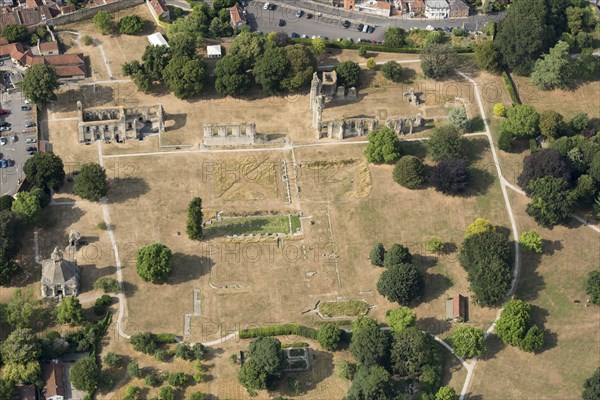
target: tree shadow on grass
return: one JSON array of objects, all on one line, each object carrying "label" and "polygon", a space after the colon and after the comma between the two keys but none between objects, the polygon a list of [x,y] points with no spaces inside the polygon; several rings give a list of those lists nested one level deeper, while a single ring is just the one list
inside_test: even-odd
[{"label": "tree shadow on grass", "polygon": [[546,285],[543,277],[536,271],[540,263],[542,255],[537,253],[522,252],[521,259],[521,269],[517,291],[519,298],[527,302],[535,300],[538,298],[540,292],[544,289]]},{"label": "tree shadow on grass", "polygon": [[440,297],[444,293],[452,286],[452,282],[447,276],[440,274],[432,274],[426,273],[424,275],[425,287],[425,291],[423,296],[419,299],[419,303],[426,303],[436,299]]},{"label": "tree shadow on grass", "polygon": [[202,276],[209,273],[214,263],[211,258],[208,257],[191,255],[180,253],[174,253],[172,257],[172,263],[174,271],[173,275],[168,280],[168,284],[178,284],[198,279]]},{"label": "tree shadow on grass", "polygon": [[437,263],[437,257],[428,255],[414,254],[412,256],[412,263],[418,267],[419,267],[424,270],[426,270],[430,268],[435,266]]},{"label": "tree shadow on grass", "polygon": [[558,337],[556,333],[544,328],[549,314],[547,310],[540,307],[536,305],[532,305],[531,312],[531,323],[537,325],[539,328],[544,330],[544,346],[536,354],[542,353],[547,350],[551,349],[557,346],[558,342]]},{"label": "tree shadow on grass", "polygon": [[404,155],[411,155],[423,159],[427,156],[427,149],[425,143],[418,141],[401,141],[402,150]]},{"label": "tree shadow on grass", "polygon": [[278,389],[274,391],[278,394],[289,396],[295,396],[295,394],[289,387],[287,381],[287,377],[296,378],[300,383],[302,388],[301,393],[308,396],[308,398],[314,398],[310,393],[315,390],[321,382],[332,375],[334,366],[333,361],[333,356],[331,353],[309,349],[309,360],[311,367],[308,371],[300,372],[286,372],[283,379],[280,381],[280,385]]},{"label": "tree shadow on grass", "polygon": [[481,160],[484,154],[489,148],[489,143],[487,139],[479,137],[475,137],[463,141],[463,149],[469,163],[471,164]]},{"label": "tree shadow on grass", "polygon": [[496,177],[486,170],[473,167],[469,169],[470,179],[469,177],[470,182],[469,186],[464,195],[468,197],[471,196],[480,196],[486,194],[493,185],[495,181]]},{"label": "tree shadow on grass", "polygon": [[424,318],[417,319],[416,325],[419,330],[423,330],[433,335],[439,335],[444,333],[448,331],[452,328],[452,322],[444,320],[433,317],[428,317]]},{"label": "tree shadow on grass", "polygon": [[497,335],[496,333],[491,333],[488,337],[485,343],[486,349],[483,354],[478,358],[484,361],[494,359],[497,354],[507,346],[503,342]]},{"label": "tree shadow on grass", "polygon": [[145,194],[149,191],[149,186],[144,179],[135,177],[130,177],[126,178],[119,178],[110,180],[109,199],[111,203],[119,203],[138,198]]}]

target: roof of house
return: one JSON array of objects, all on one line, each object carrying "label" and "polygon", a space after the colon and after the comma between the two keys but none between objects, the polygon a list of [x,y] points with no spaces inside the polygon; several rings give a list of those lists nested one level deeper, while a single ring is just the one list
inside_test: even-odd
[{"label": "roof of house", "polygon": [[44,380],[44,386],[45,396],[48,397],[57,396],[55,395],[65,396],[65,390],[63,382],[63,365],[57,362],[52,362],[51,364],[42,364],[42,372]]},{"label": "roof of house", "polygon": [[449,8],[449,6],[446,0],[425,0],[425,3],[428,8],[435,9],[445,9]]},{"label": "roof of house", "polygon": [[457,295],[452,298],[446,299],[446,319],[452,319],[461,318],[466,321],[466,317],[467,299],[461,295]]},{"label": "roof of house", "polygon": [[169,47],[168,43],[164,37],[160,32],[157,32],[147,36],[148,40],[149,41],[151,45],[158,46],[164,46]]},{"label": "roof of house", "polygon": [[168,10],[163,0],[150,0],[150,3],[153,8],[157,14],[158,15],[160,15],[166,12],[168,12]]},{"label": "roof of house", "polygon": [[221,45],[210,45],[212,46],[207,46],[207,55],[210,56],[221,56],[222,52]]},{"label": "roof of house", "polygon": [[74,54],[66,54],[50,55],[35,57],[32,65],[38,64],[42,64],[54,66],[80,66],[84,64],[84,57],[83,53],[78,53]]},{"label": "roof of house", "polygon": [[61,251],[56,247],[51,255],[50,259],[44,260],[42,262],[42,284],[76,284],[79,276],[79,271],[76,262],[65,260]]},{"label": "roof of house", "polygon": [[39,48],[40,52],[54,51],[58,51],[59,50],[57,42],[42,42],[44,43],[39,43]]},{"label": "roof of house", "polygon": [[77,76],[85,76],[86,74],[85,67],[83,66],[58,66],[56,67],[55,67],[58,78],[65,78]]},{"label": "roof of house", "polygon": [[392,5],[392,4],[384,0],[378,0],[376,4],[378,9],[389,10],[391,9]]},{"label": "roof of house", "polygon": [[239,24],[241,22],[245,22],[246,20],[244,16],[243,15],[241,8],[237,5],[234,6],[229,8],[230,12],[231,24],[235,25]]},{"label": "roof of house", "polygon": [[448,0],[450,8],[453,9],[469,9],[469,6],[462,0]]},{"label": "roof of house", "polygon": [[16,387],[17,391],[17,397],[14,398],[17,400],[37,400],[36,391],[36,387],[32,384],[28,385],[18,386]]}]

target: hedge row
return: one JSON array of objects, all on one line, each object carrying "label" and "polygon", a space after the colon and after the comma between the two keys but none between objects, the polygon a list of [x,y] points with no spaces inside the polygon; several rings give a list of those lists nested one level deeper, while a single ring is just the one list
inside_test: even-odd
[{"label": "hedge row", "polygon": [[244,329],[239,330],[239,337],[242,339],[273,336],[288,335],[298,335],[313,339],[317,339],[317,331],[313,329],[296,324],[283,324],[279,325],[275,325]]},{"label": "hedge row", "polygon": [[507,71],[503,71],[503,73],[502,74],[505,86],[508,91],[512,101],[515,104],[521,104],[521,102],[518,97],[516,89],[512,80],[508,74]]},{"label": "hedge row", "polygon": [[[380,52],[399,53],[419,54],[423,48],[415,47],[406,47],[392,48],[381,44],[365,43],[353,43],[347,46],[342,46],[341,42],[335,41],[326,41],[326,47],[340,49],[353,49],[357,50],[364,47],[367,50]],[[312,39],[306,38],[293,38],[291,42],[308,45],[312,45]],[[458,53],[473,53],[473,48],[471,47],[452,47]]]},{"label": "hedge row", "polygon": [[176,337],[174,334],[166,333],[162,333],[158,334],[154,334],[154,341],[157,343],[163,344],[176,343]]}]

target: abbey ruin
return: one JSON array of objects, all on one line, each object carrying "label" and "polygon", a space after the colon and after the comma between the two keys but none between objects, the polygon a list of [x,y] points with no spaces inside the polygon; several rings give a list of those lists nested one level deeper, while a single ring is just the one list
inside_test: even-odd
[{"label": "abbey ruin", "polygon": [[238,146],[251,145],[255,144],[256,136],[256,128],[255,124],[204,124],[204,146]]}]

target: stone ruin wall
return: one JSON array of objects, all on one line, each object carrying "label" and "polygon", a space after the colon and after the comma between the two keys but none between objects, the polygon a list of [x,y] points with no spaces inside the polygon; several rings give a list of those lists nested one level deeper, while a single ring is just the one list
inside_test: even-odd
[{"label": "stone ruin wall", "polygon": [[254,145],[256,141],[256,126],[253,124],[208,124],[204,125],[204,145],[209,147],[214,146],[243,146]]}]

